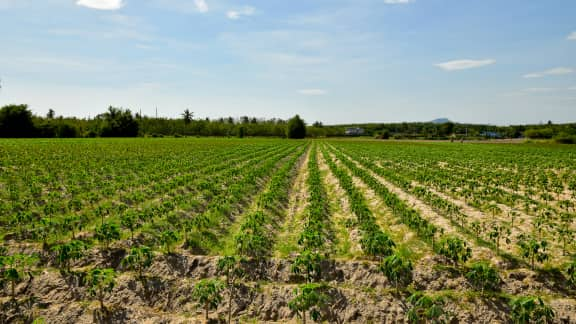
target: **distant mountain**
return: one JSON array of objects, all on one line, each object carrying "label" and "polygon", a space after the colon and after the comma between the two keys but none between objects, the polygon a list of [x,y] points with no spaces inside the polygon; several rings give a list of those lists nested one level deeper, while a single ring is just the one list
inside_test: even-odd
[{"label": "distant mountain", "polygon": [[445,118],[437,118],[439,119],[432,120],[431,123],[436,124],[442,124],[452,122],[449,119]]}]

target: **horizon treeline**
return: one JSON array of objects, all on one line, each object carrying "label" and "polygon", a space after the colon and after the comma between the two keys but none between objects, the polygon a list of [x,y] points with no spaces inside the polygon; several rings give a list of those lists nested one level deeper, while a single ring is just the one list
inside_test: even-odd
[{"label": "horizon treeline", "polygon": [[[88,137],[124,137],[203,136],[236,137],[254,136],[261,137],[287,137],[288,120],[274,118],[268,119],[244,116],[238,118],[224,117],[215,119],[203,118],[195,118],[193,112],[185,109],[180,118],[159,118],[134,114],[129,110],[111,106],[104,112],[93,118],[59,117],[51,108],[46,116],[33,115],[26,105],[9,105],[0,108],[0,137],[9,138],[65,138]],[[494,138],[516,138],[553,139],[561,143],[576,143],[576,123],[564,124],[519,125],[504,126],[482,125],[474,124],[419,122],[357,124],[341,125],[324,125],[318,121],[306,126],[306,137],[368,136],[384,139],[471,139]],[[353,128],[361,128],[363,132],[357,132]]]}]

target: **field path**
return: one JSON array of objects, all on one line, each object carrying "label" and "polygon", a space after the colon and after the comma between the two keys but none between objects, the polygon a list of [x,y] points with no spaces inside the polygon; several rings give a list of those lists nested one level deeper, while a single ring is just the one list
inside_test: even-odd
[{"label": "field path", "polygon": [[275,255],[280,258],[290,256],[299,250],[297,243],[299,235],[302,231],[306,218],[306,208],[308,205],[308,200],[309,194],[307,186],[308,172],[308,162],[313,149],[309,146],[304,156],[299,162],[297,169],[297,175],[292,186],[284,223],[282,225],[277,238],[275,249]]}]

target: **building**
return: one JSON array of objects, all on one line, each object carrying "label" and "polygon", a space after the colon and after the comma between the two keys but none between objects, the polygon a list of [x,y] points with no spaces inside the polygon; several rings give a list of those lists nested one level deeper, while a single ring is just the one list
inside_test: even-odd
[{"label": "building", "polygon": [[345,135],[350,136],[359,136],[364,134],[364,130],[365,129],[356,127],[357,128],[346,128],[345,133]]}]

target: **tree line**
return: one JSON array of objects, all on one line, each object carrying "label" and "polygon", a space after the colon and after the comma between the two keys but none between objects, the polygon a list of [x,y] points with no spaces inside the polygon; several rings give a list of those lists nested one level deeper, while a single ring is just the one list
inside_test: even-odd
[{"label": "tree line", "polygon": [[167,118],[156,118],[133,113],[129,110],[110,106],[107,111],[92,118],[58,117],[54,111],[50,110],[46,116],[37,116],[32,114],[27,105],[10,105],[0,108],[0,137],[9,138],[66,138],[89,137],[121,137],[206,136],[239,137],[252,136],[302,138],[309,136],[327,136],[326,132],[321,132],[321,123],[316,123],[312,126],[307,127],[304,121],[297,115],[289,120],[277,119],[263,119],[245,116],[238,118],[231,117],[214,119],[204,118],[194,118],[193,113],[188,110],[183,111],[182,118],[171,119]]},{"label": "tree line", "polygon": [[0,108],[0,137],[23,138],[125,137],[202,136],[237,137],[253,136],[262,137],[331,137],[346,136],[347,128],[362,128],[364,136],[374,137],[382,139],[460,139],[511,138],[552,139],[559,143],[576,143],[576,123],[564,124],[521,125],[499,126],[474,124],[419,122],[355,124],[345,125],[323,125],[319,120],[308,126],[298,115],[289,120],[273,118],[267,119],[244,116],[239,118],[225,117],[214,119],[194,117],[194,113],[187,109],[182,113],[181,118],[160,118],[134,114],[130,110],[110,106],[107,111],[92,118],[58,117],[51,108],[46,116],[33,115],[26,105],[9,105]]}]

